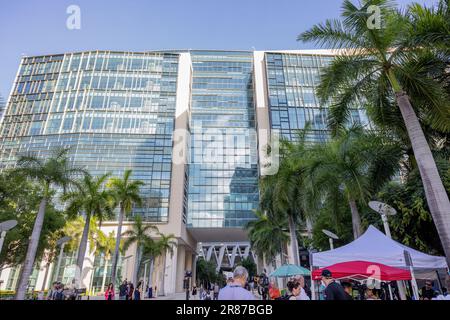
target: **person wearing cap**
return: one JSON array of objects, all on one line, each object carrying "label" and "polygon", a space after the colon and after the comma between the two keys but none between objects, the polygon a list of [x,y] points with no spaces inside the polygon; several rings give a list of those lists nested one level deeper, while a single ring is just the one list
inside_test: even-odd
[{"label": "person wearing cap", "polygon": [[233,282],[229,284],[225,287],[221,289],[218,296],[218,300],[238,300],[242,301],[247,300],[256,300],[253,294],[245,289],[244,288],[248,278],[248,272],[246,268],[241,266],[235,268],[233,275]]},{"label": "person wearing cap", "polygon": [[342,286],[333,279],[331,271],[324,269],[321,274],[322,278],[322,282],[326,288],[325,287],[324,294],[324,299],[327,300],[348,300],[348,296],[345,292]]}]

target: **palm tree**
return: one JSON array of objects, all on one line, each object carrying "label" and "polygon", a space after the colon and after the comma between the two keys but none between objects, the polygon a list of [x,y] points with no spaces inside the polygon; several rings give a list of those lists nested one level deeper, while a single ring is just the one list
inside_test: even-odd
[{"label": "palm tree", "polygon": [[115,248],[112,260],[112,267],[111,282],[115,284],[116,278],[117,264],[119,252],[119,248],[121,240],[123,220],[126,215],[130,214],[134,204],[139,205],[143,202],[140,195],[140,187],[144,184],[141,180],[132,181],[130,178],[133,170],[125,170],[123,178],[112,177],[107,184],[112,193],[116,203],[119,207],[119,214],[117,236]]},{"label": "palm tree", "polygon": [[173,234],[165,235],[161,233],[158,233],[159,240],[157,241],[157,245],[158,249],[163,255],[163,273],[161,291],[161,295],[164,295],[164,283],[165,279],[166,259],[167,253],[169,253],[173,256],[174,248],[178,245],[176,240],[176,238]]},{"label": "palm tree", "polygon": [[107,235],[103,233],[103,232],[99,234],[96,241],[97,245],[96,247],[97,251],[99,254],[103,254],[104,259],[103,276],[101,287],[103,291],[105,287],[107,273],[108,269],[108,264],[111,259],[112,253],[114,252],[116,236],[114,231],[112,231]]},{"label": "palm tree", "polygon": [[[366,99],[370,109],[384,109],[394,100],[399,109],[417,162],[429,207],[449,263],[450,265],[450,203],[419,120],[418,115],[436,129],[448,132],[450,125],[449,98],[441,83],[425,74],[431,57],[439,60],[425,44],[424,37],[415,37],[414,22],[398,13],[390,0],[364,0],[359,8],[349,0],[344,0],[342,8],[342,20],[328,20],[323,24],[319,24],[298,36],[298,40],[314,42],[320,46],[346,50],[327,67],[321,77],[321,83],[317,92],[323,104],[331,103],[330,112],[330,127],[335,130],[346,124],[351,109]],[[374,28],[368,23],[371,14],[368,9],[372,4],[380,8],[384,24],[382,28]],[[448,41],[448,28],[445,34]]]},{"label": "palm tree", "polygon": [[124,251],[126,251],[132,244],[136,244],[136,248],[135,265],[133,274],[132,283],[137,284],[137,277],[139,273],[139,269],[141,264],[144,249],[147,243],[153,241],[149,234],[152,232],[158,232],[158,228],[152,225],[143,223],[142,218],[140,215],[135,217],[134,223],[131,229],[124,232],[121,236],[126,237],[124,244]]},{"label": "palm tree", "polygon": [[281,263],[284,264],[283,259],[284,250],[289,242],[289,235],[284,231],[287,227],[286,217],[279,217],[269,216],[269,214],[265,214],[259,210],[255,210],[256,219],[248,223],[246,227],[248,231],[252,248],[258,256],[265,258],[268,261],[272,261],[276,255],[281,254]]},{"label": "palm tree", "polygon": [[92,217],[101,222],[113,216],[113,212],[111,200],[111,195],[104,187],[105,182],[111,174],[105,174],[94,178],[90,175],[86,175],[79,181],[77,190],[67,193],[62,196],[62,200],[69,202],[67,211],[73,215],[82,212],[85,217],[85,221],[83,231],[79,245],[76,265],[81,274],[87,246],[90,226]]},{"label": "palm tree", "polygon": [[337,199],[334,193],[342,191],[350,206],[354,238],[358,238],[362,234],[361,219],[357,204],[367,204],[367,200],[375,193],[398,172],[400,160],[402,155],[400,147],[395,143],[382,136],[369,132],[365,132],[361,126],[354,126],[348,129],[340,129],[338,136],[328,143],[314,147],[310,167],[314,184],[320,191],[326,200],[331,202]]},{"label": "palm tree", "polygon": [[68,156],[69,149],[55,149],[50,157],[46,158],[40,158],[34,155],[20,156],[17,163],[18,168],[17,170],[29,177],[36,180],[42,185],[43,191],[38,213],[36,217],[29,243],[15,298],[17,300],[24,300],[29,280],[35,260],[37,248],[43,224],[47,204],[52,200],[53,187],[59,187],[65,192],[67,188],[75,184],[75,175],[86,173],[82,169],[71,166]]},{"label": "palm tree", "polygon": [[149,273],[148,278],[148,287],[150,287],[152,283],[152,277],[154,265],[156,258],[162,255],[163,254],[162,249],[158,242],[153,240],[145,242],[143,250],[143,256],[147,257],[150,263]]},{"label": "palm tree", "polygon": [[298,240],[297,235],[297,227],[301,220],[306,220],[312,213],[317,201],[313,187],[308,176],[308,156],[310,147],[307,142],[307,135],[309,125],[305,129],[298,132],[297,139],[293,141],[282,140],[280,144],[280,156],[281,158],[278,171],[275,175],[262,177],[260,184],[261,187],[260,204],[261,209],[277,217],[285,217],[288,223],[291,248],[293,255],[294,264],[300,265]]}]

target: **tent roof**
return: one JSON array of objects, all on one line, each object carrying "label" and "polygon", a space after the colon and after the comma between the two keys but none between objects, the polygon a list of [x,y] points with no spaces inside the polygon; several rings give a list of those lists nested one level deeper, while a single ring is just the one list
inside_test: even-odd
[{"label": "tent roof", "polygon": [[313,266],[320,267],[324,267],[343,262],[354,261],[370,261],[383,264],[394,267],[406,268],[407,264],[405,260],[404,251],[408,251],[411,257],[414,268],[438,269],[447,268],[445,257],[432,256],[410,248],[399,243],[390,238],[373,226],[370,226],[362,236],[350,243],[336,249],[317,253],[313,253]]},{"label": "tent roof", "polygon": [[338,279],[348,278],[365,279],[371,277],[382,281],[411,280],[411,274],[409,271],[402,269],[388,266],[383,264],[365,261],[352,261],[350,262],[339,263],[331,266],[313,271],[313,279],[316,280],[320,279],[322,270],[327,269],[331,271],[333,278]]}]

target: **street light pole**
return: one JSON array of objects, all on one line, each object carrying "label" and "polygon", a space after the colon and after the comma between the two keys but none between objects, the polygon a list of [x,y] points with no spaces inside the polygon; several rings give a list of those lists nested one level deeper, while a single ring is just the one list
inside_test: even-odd
[{"label": "street light pole", "polygon": [[329,238],[330,249],[333,250],[334,250],[334,240],[338,240],[340,238],[337,235],[330,231],[325,229],[321,231]]},{"label": "street light pole", "polygon": [[333,238],[330,237],[329,239],[330,249],[333,250],[334,249],[334,245]]},{"label": "street light pole", "polygon": [[386,214],[382,213],[381,216],[383,223],[385,231],[385,234],[390,238],[392,238],[389,225],[388,220],[388,218]]}]

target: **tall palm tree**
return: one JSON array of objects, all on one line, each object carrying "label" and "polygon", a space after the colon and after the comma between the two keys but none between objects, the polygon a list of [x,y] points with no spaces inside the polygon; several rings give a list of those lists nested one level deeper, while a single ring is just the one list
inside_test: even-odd
[{"label": "tall palm tree", "polygon": [[78,188],[71,192],[66,193],[61,197],[63,201],[68,202],[68,206],[67,211],[73,215],[80,214],[84,215],[85,221],[83,231],[79,245],[76,265],[81,274],[87,246],[90,226],[92,217],[101,222],[113,216],[112,200],[110,192],[103,187],[110,174],[106,174],[96,177],[86,174],[78,183]]},{"label": "tall palm tree", "polygon": [[309,126],[303,130],[299,131],[295,141],[282,140],[280,144],[280,157],[279,170],[275,175],[263,177],[260,181],[261,190],[260,201],[260,205],[261,209],[277,217],[284,216],[288,223],[291,249],[293,253],[293,260],[295,265],[300,265],[298,240],[297,235],[297,227],[301,220],[305,221],[312,213],[317,201],[313,187],[308,176],[308,157],[310,146],[307,142],[307,134]]},{"label": "tall palm tree", "polygon": [[116,203],[119,207],[119,214],[117,236],[115,248],[112,260],[112,267],[111,282],[115,284],[116,278],[117,264],[119,252],[119,248],[121,240],[123,220],[126,215],[130,214],[133,207],[133,205],[141,205],[142,201],[140,194],[140,188],[144,183],[139,180],[132,181],[130,178],[132,174],[132,170],[126,170],[122,178],[114,177],[109,180],[107,184],[112,193]]},{"label": "tall palm tree", "polygon": [[340,129],[339,135],[326,144],[314,146],[310,166],[314,183],[327,201],[334,201],[336,192],[342,192],[347,200],[350,208],[354,238],[358,238],[362,234],[361,219],[357,204],[366,205],[371,196],[375,193],[398,172],[402,151],[398,145],[390,140],[374,133],[364,131],[361,126],[354,126],[348,129]]},{"label": "tall palm tree", "polygon": [[131,245],[136,244],[135,266],[132,279],[132,283],[136,284],[140,266],[141,265],[144,249],[148,242],[153,242],[152,238],[150,237],[150,233],[153,232],[157,233],[159,231],[157,227],[153,225],[146,224],[142,221],[142,217],[139,215],[135,217],[133,227],[125,232],[121,235],[126,238],[124,242],[124,251],[126,251]]},{"label": "tall palm tree", "polygon": [[56,187],[60,188],[65,192],[67,188],[75,184],[75,176],[81,174],[85,174],[84,170],[72,166],[68,157],[69,149],[55,149],[50,157],[46,158],[42,158],[32,155],[20,156],[17,163],[17,170],[29,177],[38,181],[43,187],[42,196],[38,211],[30,238],[25,260],[23,266],[19,281],[18,288],[15,297],[16,300],[24,300],[29,280],[35,260],[37,248],[43,224],[47,204],[52,200],[53,188]]},{"label": "tall palm tree", "polygon": [[163,273],[161,291],[161,295],[165,295],[164,287],[165,277],[166,261],[167,253],[168,253],[173,256],[174,249],[178,244],[176,240],[176,237],[172,234],[165,235],[161,233],[158,233],[159,240],[157,240],[157,245],[158,251],[162,253],[163,255]]},{"label": "tall palm tree", "polygon": [[[450,131],[450,117],[449,98],[441,83],[425,74],[431,57],[435,57],[432,50],[424,46],[425,41],[416,41],[421,37],[414,37],[414,21],[404,18],[396,9],[391,0],[366,0],[358,7],[349,0],[344,0],[342,7],[342,20],[328,20],[323,24],[319,24],[298,36],[298,40],[314,42],[320,46],[346,50],[327,67],[321,77],[321,83],[317,92],[323,104],[331,103],[330,112],[330,127],[335,129],[346,124],[351,108],[357,106],[361,100],[367,99],[366,105],[373,109],[385,109],[393,100],[399,108],[414,154],[420,173],[430,211],[446,254],[447,260],[450,265],[450,203],[419,120],[418,115],[435,128],[446,132]],[[370,24],[371,14],[369,8],[373,4],[380,9],[383,22],[382,28],[375,28]]]},{"label": "tall palm tree", "polygon": [[277,217],[264,213],[257,209],[255,212],[256,219],[248,223],[246,227],[248,231],[252,248],[258,256],[266,258],[266,261],[271,261],[279,254],[281,254],[281,263],[284,264],[283,259],[284,250],[289,242],[289,234],[284,231],[287,227],[286,217]]}]

